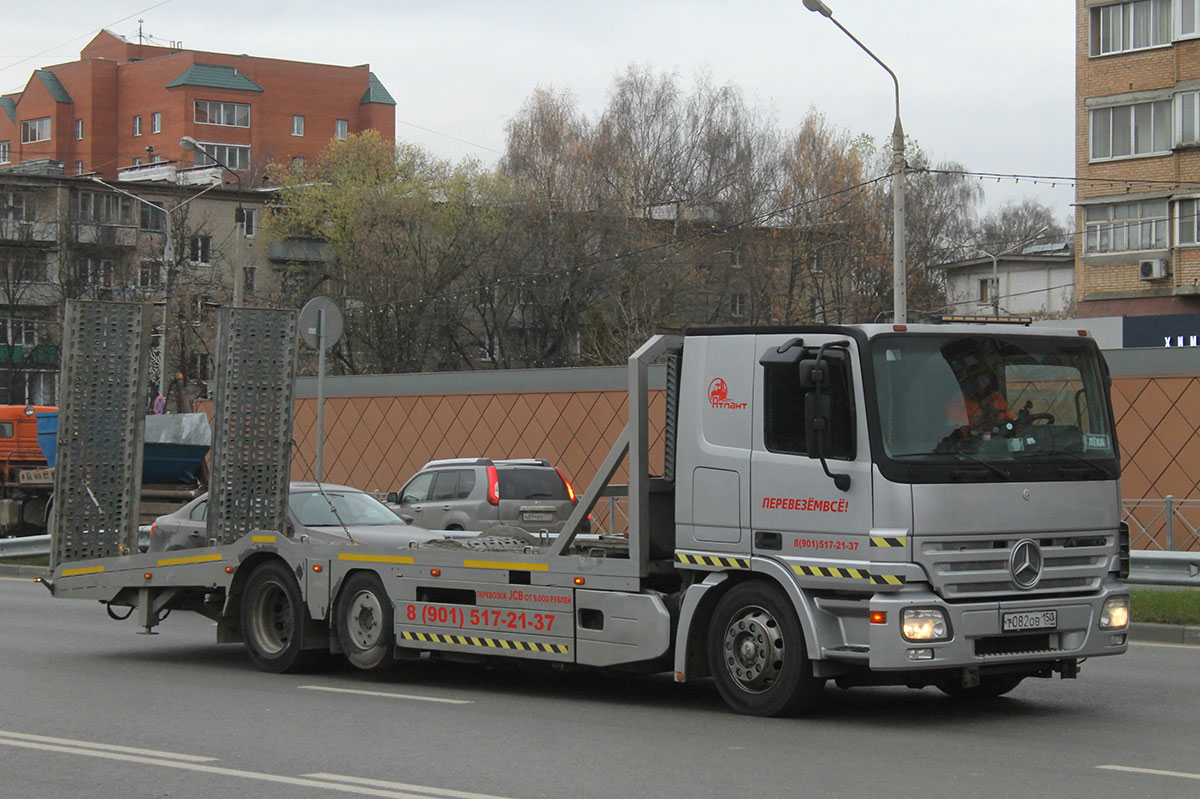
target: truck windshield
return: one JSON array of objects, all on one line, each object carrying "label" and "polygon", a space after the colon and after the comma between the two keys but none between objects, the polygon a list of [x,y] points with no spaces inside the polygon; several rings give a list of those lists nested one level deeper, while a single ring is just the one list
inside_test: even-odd
[{"label": "truck windshield", "polygon": [[963,479],[1018,479],[1022,480],[1115,479],[1118,475],[1110,413],[1097,350],[1092,342],[1058,337],[911,335],[878,337],[871,345],[877,389],[878,433],[886,460],[917,482]]}]

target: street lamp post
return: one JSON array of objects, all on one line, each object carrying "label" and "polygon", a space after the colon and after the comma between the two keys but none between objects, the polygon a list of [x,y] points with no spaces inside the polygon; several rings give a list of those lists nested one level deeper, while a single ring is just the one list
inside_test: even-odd
[{"label": "street lamp post", "polygon": [[894,222],[893,229],[893,283],[894,291],[893,314],[895,324],[906,323],[905,218],[905,193],[904,172],[906,167],[904,134],[900,117],[900,101],[898,79],[891,69],[833,16],[833,12],[823,0],[802,0],[808,10],[818,13],[827,18],[834,24],[886,71],[893,80],[895,91],[895,119],[892,137],[893,159],[892,189]]},{"label": "street lamp post", "polygon": [[166,397],[167,331],[169,305],[170,301],[171,271],[174,261],[175,248],[171,229],[173,213],[188,203],[216,187],[218,184],[211,185],[167,209],[130,192],[108,183],[96,176],[92,176],[91,180],[149,207],[154,211],[163,211],[166,217],[163,252],[163,293],[164,297],[162,319],[162,333],[160,343],[159,385],[158,390],[159,396]]},{"label": "street lamp post", "polygon": [[234,307],[241,307],[244,303],[244,273],[241,261],[241,239],[244,234],[245,212],[241,204],[243,189],[241,176],[237,171],[219,159],[209,150],[190,136],[183,136],[179,143],[182,149],[189,151],[199,151],[216,164],[232,174],[237,182],[238,198],[238,204],[235,213],[235,251],[233,269],[233,292],[232,303]]}]

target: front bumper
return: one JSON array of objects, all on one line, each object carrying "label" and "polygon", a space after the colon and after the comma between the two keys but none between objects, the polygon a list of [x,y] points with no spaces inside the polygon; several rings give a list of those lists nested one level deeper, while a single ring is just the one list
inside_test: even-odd
[{"label": "front bumper", "polygon": [[[1099,628],[1101,608],[1109,597],[1127,595],[1129,590],[1114,580],[1105,580],[1099,592],[1087,595],[947,603],[925,587],[913,586],[913,590],[874,595],[869,609],[886,613],[886,623],[869,625],[869,665],[872,670],[902,670],[977,667],[987,669],[991,667],[1041,663],[1123,653],[1127,650],[1128,627],[1109,631]],[[941,608],[950,625],[950,640],[934,642],[909,642],[901,636],[901,611],[905,608]],[[1002,630],[1002,615],[1014,612],[1039,612],[1048,610],[1057,611],[1057,624],[1053,629],[1006,632]]]}]

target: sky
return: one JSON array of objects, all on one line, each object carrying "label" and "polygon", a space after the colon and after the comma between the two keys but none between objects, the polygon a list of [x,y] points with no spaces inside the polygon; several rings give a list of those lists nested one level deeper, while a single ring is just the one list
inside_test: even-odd
[{"label": "sky", "polygon": [[[829,20],[806,9],[800,0],[409,0],[389,2],[277,0],[183,2],[179,0],[42,0],[7,15],[0,29],[0,94],[21,90],[35,68],[76,60],[81,49],[102,27],[136,42],[139,26],[152,43],[182,42],[184,48],[342,65],[368,64],[397,101],[396,136],[453,162],[469,156],[494,165],[505,145],[505,125],[538,86],[569,90],[590,120],[601,114],[615,76],[632,63],[678,74],[686,88],[703,72],[716,84],[738,86],[748,102],[768,112],[784,132],[797,130],[810,107],[820,111],[834,127],[888,141],[895,116],[894,88],[889,75]],[[826,0],[835,17],[899,77],[902,127],[936,161],[954,161],[974,172],[1062,177],[1074,174],[1074,2],[1057,0]],[[985,180],[987,210],[1032,196],[1066,219],[1074,194],[1070,185]]]}]

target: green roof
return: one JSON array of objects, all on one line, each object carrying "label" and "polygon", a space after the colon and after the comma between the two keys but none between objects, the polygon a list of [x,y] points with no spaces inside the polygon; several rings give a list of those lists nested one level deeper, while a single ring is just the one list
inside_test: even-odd
[{"label": "green roof", "polygon": [[16,103],[14,99],[10,97],[0,97],[0,109],[2,109],[12,122],[16,123]]},{"label": "green roof", "polygon": [[223,89],[263,92],[262,88],[245,76],[239,73],[235,67],[221,65],[203,64],[193,64],[186,71],[166,85],[167,88],[182,86],[198,86]]},{"label": "green roof", "polygon": [[42,82],[54,100],[60,103],[73,103],[72,99],[55,74],[47,70],[36,70],[35,74]]},{"label": "green roof", "polygon": [[372,71],[369,75],[369,85],[367,90],[360,101],[360,104],[376,103],[396,105],[395,101],[387,90]]}]

